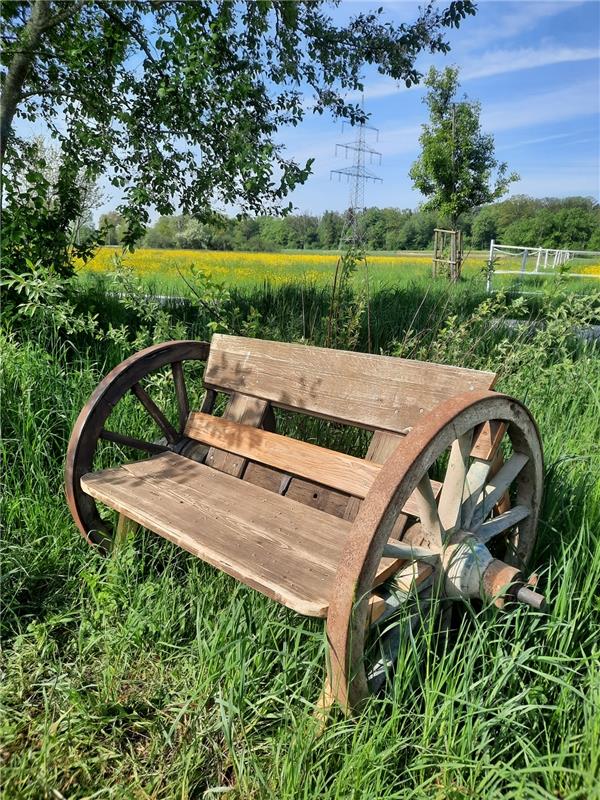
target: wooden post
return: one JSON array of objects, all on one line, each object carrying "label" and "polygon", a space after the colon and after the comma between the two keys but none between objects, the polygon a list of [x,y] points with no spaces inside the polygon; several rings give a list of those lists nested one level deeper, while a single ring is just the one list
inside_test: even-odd
[{"label": "wooden post", "polygon": [[129,537],[133,536],[139,527],[138,523],[125,516],[124,514],[120,513],[118,519],[113,542],[113,552],[116,552]]},{"label": "wooden post", "polygon": [[456,270],[457,246],[456,231],[452,231],[450,235],[450,278],[451,282],[456,282],[457,279]]},{"label": "wooden post", "polygon": [[523,252],[521,267],[521,273],[523,273],[526,271],[526,267],[528,255],[528,250],[526,247]]},{"label": "wooden post", "polygon": [[492,289],[492,282],[494,262],[494,254],[495,240],[491,238],[489,253],[487,270],[486,277],[486,292],[490,293]]}]

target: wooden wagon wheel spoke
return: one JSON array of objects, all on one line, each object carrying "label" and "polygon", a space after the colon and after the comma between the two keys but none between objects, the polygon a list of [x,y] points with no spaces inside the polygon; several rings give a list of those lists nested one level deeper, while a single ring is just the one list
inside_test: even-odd
[{"label": "wooden wagon wheel spoke", "polygon": [[461,527],[461,511],[472,443],[473,432],[469,431],[457,439],[452,445],[441,493],[439,499],[439,514],[441,522],[447,534],[451,534]]},{"label": "wooden wagon wheel spoke", "polygon": [[431,586],[434,578],[434,569],[432,565],[423,561],[411,561],[401,568],[393,577],[384,584],[378,587],[372,594],[369,601],[370,612],[368,621],[371,628],[379,626],[400,609],[416,592],[420,594]]},{"label": "wooden wagon wheel spoke", "polygon": [[424,538],[427,544],[436,547],[441,547],[445,532],[440,517],[431,481],[427,473],[421,479],[416,488],[413,497],[418,510],[418,515],[421,521],[422,530]]},{"label": "wooden wagon wheel spoke", "polygon": [[104,440],[153,454],[158,454],[169,450],[166,446],[155,443],[142,440],[120,433],[111,431],[103,428],[100,433],[100,438]]},{"label": "wooden wagon wheel spoke", "polygon": [[476,507],[478,503],[482,492],[487,483],[493,463],[493,459],[483,459],[475,458],[466,475],[461,512],[461,522],[460,527],[469,530]]},{"label": "wooden wagon wheel spoke", "polygon": [[398,603],[392,611],[384,616],[376,623],[379,629],[378,635],[371,643],[366,653],[369,663],[367,674],[367,679],[369,690],[373,694],[379,692],[393,674],[396,662],[402,643],[408,639],[412,639],[419,625],[425,624],[433,603],[431,587],[429,583],[423,590],[410,599],[405,597],[404,602]]},{"label": "wooden wagon wheel spoke", "polygon": [[411,544],[397,543],[393,541],[389,541],[383,548],[382,553],[383,557],[402,559],[414,561],[436,561],[439,557],[440,549],[436,549],[416,546]]},{"label": "wooden wagon wheel spoke", "polygon": [[521,521],[530,515],[531,511],[529,507],[522,505],[517,505],[505,512],[484,522],[473,531],[479,541],[484,543],[488,542],[493,538],[511,529]]},{"label": "wooden wagon wheel spoke", "polygon": [[174,444],[179,439],[177,432],[173,427],[159,407],[158,407],[139,383],[135,383],[131,388],[131,390],[164,434],[169,444]]},{"label": "wooden wagon wheel spoke", "polygon": [[[153,455],[173,450],[186,457],[196,458],[183,433],[188,404],[187,391],[183,375],[183,365],[187,362],[206,362],[209,351],[209,343],[190,341],[171,341],[152,346],[135,354],[114,368],[100,383],[80,413],[73,429],[69,443],[65,468],[65,485],[69,507],[79,530],[87,541],[105,551],[110,550],[114,535],[111,525],[101,515],[93,498],[81,489],[81,478],[94,470],[94,464],[99,442],[103,441]],[[131,392],[135,395],[144,411],[153,419],[166,439],[168,445],[147,441],[125,433],[119,433],[108,429],[104,426],[117,405]],[[178,406],[181,432],[177,432],[161,410],[142,387],[140,382],[150,375],[167,367],[171,369]],[[214,401],[214,392],[208,391],[203,406],[209,411]]]},{"label": "wooden wagon wheel spoke", "polygon": [[472,529],[478,528],[508,491],[510,487],[528,461],[528,457],[522,453],[514,453],[500,468],[483,489],[473,513],[471,524]]},{"label": "wooden wagon wheel spoke", "polygon": [[183,433],[189,414],[189,403],[182,362],[173,362],[171,366],[172,374],[177,398],[179,413],[179,431]]}]

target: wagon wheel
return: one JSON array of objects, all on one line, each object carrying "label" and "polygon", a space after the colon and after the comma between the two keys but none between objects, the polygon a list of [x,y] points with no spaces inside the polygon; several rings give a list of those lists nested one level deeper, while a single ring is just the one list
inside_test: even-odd
[{"label": "wagon wheel", "polygon": [[[339,567],[327,623],[330,652],[330,689],[347,712],[358,709],[394,667],[399,631],[390,624],[390,617],[404,603],[404,624],[413,629],[420,619],[439,608],[432,595],[449,602],[469,598],[493,599],[499,606],[509,597],[540,608],[544,598],[527,588],[522,571],[533,550],[542,491],[542,452],[538,431],[527,409],[514,399],[491,392],[478,392],[459,397],[438,406],[422,424],[413,430],[386,463],[359,512]],[[399,571],[401,593],[372,588],[381,558],[406,558]],[[388,539],[401,509],[414,491],[420,515],[410,520],[399,542]],[[494,432],[494,439],[482,458],[479,434],[483,427]],[[503,450],[507,459],[494,475],[494,459]],[[384,606],[379,618],[372,622],[373,599]],[[499,513],[496,505],[510,495],[511,506]],[[443,481],[437,499],[432,480],[433,474]]]},{"label": "wagon wheel", "polygon": [[[72,515],[83,536],[90,543],[107,552],[111,545],[113,534],[111,527],[100,515],[94,499],[82,491],[79,481],[83,475],[93,470],[95,457],[98,452],[100,443],[111,443],[137,456],[172,451],[193,458],[197,445],[185,437],[183,432],[189,411],[188,391],[184,374],[184,363],[206,361],[209,350],[209,343],[190,341],[172,341],[149,347],[128,358],[116,367],[101,381],[80,413],[72,432],[68,447],[65,471],[66,496]],[[136,406],[140,416],[147,418],[148,425],[140,424],[147,433],[141,436],[119,433],[104,427],[109,416],[132,395],[136,398]],[[174,425],[156,403],[141,383],[151,376],[159,374],[163,368],[169,368],[169,382],[173,400],[172,404],[177,411],[177,421]],[[205,397],[204,411],[210,411],[215,395],[209,391]]]}]

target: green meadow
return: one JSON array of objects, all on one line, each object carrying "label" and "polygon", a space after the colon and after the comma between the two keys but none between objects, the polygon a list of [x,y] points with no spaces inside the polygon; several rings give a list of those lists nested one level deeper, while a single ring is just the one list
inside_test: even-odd
[{"label": "green meadow", "polygon": [[[592,800],[600,797],[600,365],[597,346],[572,336],[574,328],[597,320],[600,298],[555,291],[532,296],[487,296],[479,276],[452,287],[429,278],[380,287],[370,295],[370,338],[363,294],[352,286],[344,296],[334,346],[374,351],[498,371],[498,389],[524,400],[538,422],[545,449],[545,495],[533,563],[549,605],[545,614],[521,607],[502,613],[491,605],[456,603],[450,637],[442,644],[433,627],[424,625],[400,647],[393,683],[352,721],[335,711],[323,732],[312,715],[323,678],[324,634],[319,621],[299,617],[144,530],[108,559],[93,551],[80,537],[64,503],[62,474],[67,443],[75,417],[104,373],[140,347],[170,338],[208,339],[214,329],[289,341],[325,342],[331,295],[329,282],[203,285],[204,294],[188,303],[154,299],[147,280],[128,274],[113,281],[100,274],[73,287],[69,308],[33,298],[29,312],[2,331],[3,583],[1,725],[4,798],[231,798],[237,800],[381,799]],[[281,416],[282,430],[363,456],[367,437],[318,421],[300,430],[295,419]],[[132,405],[121,422],[132,429],[138,424]],[[517,328],[503,325],[508,318],[522,320]]]}]

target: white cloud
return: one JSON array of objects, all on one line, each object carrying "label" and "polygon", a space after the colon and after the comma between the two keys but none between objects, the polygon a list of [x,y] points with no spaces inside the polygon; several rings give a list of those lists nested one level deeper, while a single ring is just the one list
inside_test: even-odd
[{"label": "white cloud", "polygon": [[[482,110],[481,118],[483,130],[494,134],[541,125],[546,125],[598,114],[597,84],[593,79],[546,92],[516,97],[512,100],[487,104]],[[355,134],[350,131],[345,135],[323,139],[321,135],[316,143],[307,145],[305,137],[286,141],[288,153],[301,161],[313,157],[316,161],[314,167],[315,173],[350,166],[351,159],[345,160],[340,153],[335,157],[335,142],[353,139]],[[368,142],[383,155],[384,159],[395,156],[407,155],[416,156],[419,149],[418,139],[421,132],[421,124],[412,124],[394,128],[384,127],[379,142]],[[551,133],[517,142],[506,143],[506,147],[498,145],[499,151],[534,144],[541,144],[548,141],[581,135],[583,131],[575,128],[569,133]],[[588,124],[584,133],[590,133]]]},{"label": "white cloud", "polygon": [[512,100],[489,105],[482,110],[482,125],[485,130],[493,132],[511,130],[523,127],[557,122],[589,115],[597,115],[599,102],[596,81],[590,80],[547,92],[518,97]]},{"label": "white cloud", "polygon": [[531,139],[514,142],[508,145],[505,145],[503,149],[510,149],[542,143],[550,141],[564,139],[573,135],[570,133],[564,133],[560,134],[557,134],[539,137]]},{"label": "white cloud", "polygon": [[[503,146],[504,150],[528,146],[535,144],[546,143],[544,142],[569,139],[579,131],[572,131],[572,132],[549,135],[514,142]],[[570,146],[577,143],[586,143],[590,141],[597,141],[597,137],[588,137],[583,139],[579,139],[575,141],[572,140],[568,142],[563,141],[559,144],[566,144]]]},{"label": "white cloud", "polygon": [[584,61],[598,59],[599,55],[597,48],[581,48],[548,46],[543,48],[513,48],[488,52],[477,58],[465,61],[461,69],[461,79],[466,80],[486,77],[518,71],[563,63]]},{"label": "white cloud", "polygon": [[[491,43],[500,39],[508,39],[520,36],[535,28],[542,21],[572,9],[583,4],[586,0],[560,0],[556,2],[544,2],[540,0],[525,2],[521,0],[517,2],[503,2],[502,4],[508,10],[500,16],[493,25],[469,28],[469,35],[464,37],[461,44],[465,49],[472,50]],[[482,6],[500,5],[497,0],[487,0],[479,3],[480,11]]]},{"label": "white cloud", "polygon": [[[599,51],[595,48],[585,47],[577,48],[548,45],[541,48],[519,48],[505,49],[488,52],[477,58],[464,59],[460,65],[460,81],[465,81],[564,63],[570,63],[599,59]],[[368,101],[395,95],[408,90],[404,84],[399,84],[389,79],[382,79],[365,86],[364,98]]]}]

